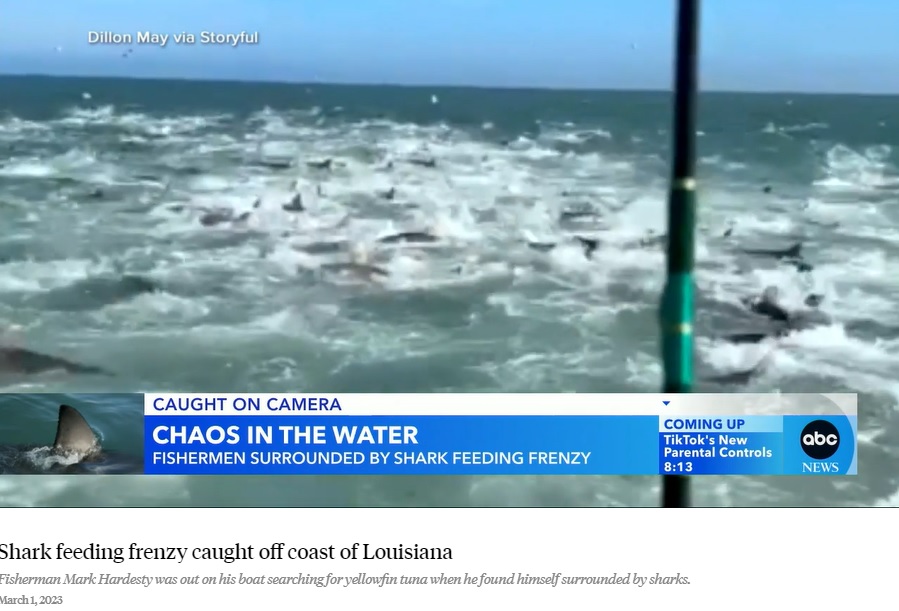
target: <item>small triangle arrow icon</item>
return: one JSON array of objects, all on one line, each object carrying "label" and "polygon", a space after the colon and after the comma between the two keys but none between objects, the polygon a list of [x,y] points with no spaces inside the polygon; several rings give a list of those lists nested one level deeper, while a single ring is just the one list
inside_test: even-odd
[{"label": "small triangle arrow icon", "polygon": [[663,401],[663,404],[667,406],[668,404],[669,406],[670,401]]}]

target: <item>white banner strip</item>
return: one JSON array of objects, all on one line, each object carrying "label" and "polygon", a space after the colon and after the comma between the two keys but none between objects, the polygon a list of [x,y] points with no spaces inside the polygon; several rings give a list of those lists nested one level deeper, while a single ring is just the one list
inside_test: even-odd
[{"label": "white banner strip", "polygon": [[816,605],[833,610],[890,600],[894,566],[882,560],[884,550],[896,550],[899,540],[892,511],[869,511],[859,521],[857,509],[711,509],[707,510],[585,509],[37,509],[0,509],[0,521],[16,526],[6,530],[0,542],[0,603],[64,609],[117,610],[140,599],[140,608],[283,608],[286,601],[302,601],[302,608],[388,608],[399,610],[505,608],[526,610],[602,608],[728,609],[736,611]]}]

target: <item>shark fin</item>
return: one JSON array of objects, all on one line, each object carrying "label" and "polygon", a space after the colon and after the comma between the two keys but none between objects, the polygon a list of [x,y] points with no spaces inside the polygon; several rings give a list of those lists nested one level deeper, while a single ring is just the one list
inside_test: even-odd
[{"label": "shark fin", "polygon": [[801,253],[803,245],[801,242],[797,242],[783,252],[783,255],[788,258],[797,258],[801,257]]},{"label": "shark fin", "polygon": [[57,451],[67,453],[90,454],[100,449],[100,441],[80,412],[70,405],[60,404],[57,431],[53,447]]}]

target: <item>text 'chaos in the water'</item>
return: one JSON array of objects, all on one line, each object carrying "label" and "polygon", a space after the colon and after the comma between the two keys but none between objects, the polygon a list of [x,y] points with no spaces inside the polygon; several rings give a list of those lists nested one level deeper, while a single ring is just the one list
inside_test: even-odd
[{"label": "text 'chaos in the water'", "polygon": [[270,425],[231,426],[209,425],[158,425],[153,428],[152,440],[159,445],[186,445],[195,444],[218,445],[236,445],[244,443],[250,445],[269,445],[275,443],[287,445],[323,445],[332,444],[355,445],[418,445],[418,427],[406,425],[336,425],[332,426]]},{"label": "text 'chaos in the water'", "polygon": [[160,396],[153,399],[152,405],[153,411],[162,413],[179,412],[223,412],[227,411],[244,412],[258,412],[264,410],[272,412],[291,412],[344,411],[337,397],[297,396],[269,396],[263,400],[257,397],[243,396],[230,397],[212,396]]}]

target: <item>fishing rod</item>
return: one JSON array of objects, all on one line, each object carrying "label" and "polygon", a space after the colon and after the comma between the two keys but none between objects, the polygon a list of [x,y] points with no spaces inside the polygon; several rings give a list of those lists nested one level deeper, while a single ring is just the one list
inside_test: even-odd
[{"label": "fishing rod", "polygon": [[[664,393],[690,393],[693,385],[693,358],[694,278],[696,206],[696,110],[698,94],[698,75],[700,0],[678,0],[675,60],[672,165],[668,204],[667,276],[660,309],[662,354],[664,366]],[[663,475],[662,488],[662,507],[688,507],[690,503],[690,478],[683,475]]]}]

